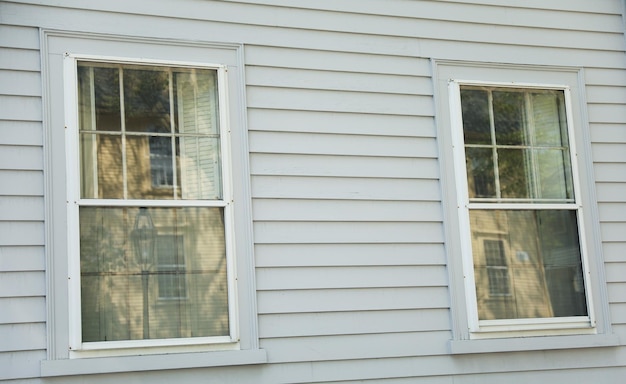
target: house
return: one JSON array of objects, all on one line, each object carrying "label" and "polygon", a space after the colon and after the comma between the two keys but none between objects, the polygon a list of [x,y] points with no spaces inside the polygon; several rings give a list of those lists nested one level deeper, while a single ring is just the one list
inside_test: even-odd
[{"label": "house", "polygon": [[626,374],[626,73],[625,2],[620,0],[358,0],[328,1],[250,0],[56,1],[0,0],[0,382],[21,383],[334,383],[622,383]]}]

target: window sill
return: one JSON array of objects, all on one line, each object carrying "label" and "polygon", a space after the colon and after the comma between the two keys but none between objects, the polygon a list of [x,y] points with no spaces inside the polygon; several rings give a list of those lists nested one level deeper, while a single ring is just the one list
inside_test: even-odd
[{"label": "window sill", "polygon": [[258,349],[256,350],[221,351],[190,353],[131,356],[54,360],[45,360],[41,362],[41,377],[47,377],[80,375],[112,373],[177,369],[211,367],[241,365],[262,364],[267,362],[266,350]]},{"label": "window sill", "polygon": [[553,350],[579,348],[612,347],[621,345],[618,335],[608,334],[610,335],[583,335],[551,336],[511,338],[472,340],[453,340],[449,342],[449,347],[450,353],[454,355],[484,353],[511,352],[542,350]]}]

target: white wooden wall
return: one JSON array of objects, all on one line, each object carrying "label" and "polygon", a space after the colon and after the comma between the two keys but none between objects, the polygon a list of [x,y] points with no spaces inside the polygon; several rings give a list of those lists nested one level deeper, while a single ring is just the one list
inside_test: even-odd
[{"label": "white wooden wall", "polygon": [[[623,6],[621,0],[465,0],[263,0],[219,1],[167,0],[108,2],[92,0],[61,0],[56,7],[25,1],[0,1],[0,315],[0,379],[17,379],[21,383],[137,382],[286,383],[439,383],[622,382],[626,376],[626,348],[450,356],[446,348],[451,335],[431,66],[431,58],[584,67],[595,176],[613,330],[626,342],[626,65]],[[245,43],[245,54],[260,341],[270,362],[260,366],[39,380],[39,361],[46,357],[43,164],[39,28],[192,40]]]}]

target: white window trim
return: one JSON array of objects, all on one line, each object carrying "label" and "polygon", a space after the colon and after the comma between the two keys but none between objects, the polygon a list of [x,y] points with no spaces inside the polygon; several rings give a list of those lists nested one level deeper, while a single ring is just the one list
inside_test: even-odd
[{"label": "white window trim", "polygon": [[[207,43],[95,35],[42,29],[42,80],[44,92],[45,180],[48,294],[48,359],[41,362],[42,376],[53,376],[77,374],[263,363],[267,361],[266,353],[259,348],[258,340],[249,172],[244,85],[243,45],[237,44]],[[202,201],[202,205],[223,207],[225,211],[226,242],[230,256],[228,262],[231,336],[216,338],[80,343],[80,304],[77,255],[77,205],[68,202],[78,202],[77,160],[77,156],[76,134],[69,133],[65,142],[65,132],[76,126],[76,60],[131,63],[136,64],[210,68],[218,70],[223,176],[223,201]],[[158,206],[159,202],[143,200],[79,200],[84,205],[107,203],[114,206]],[[197,201],[172,200],[166,206],[182,206],[198,205]],[[67,202],[72,206],[64,212],[62,208]],[[110,56],[121,51],[129,55]],[[170,358],[158,362],[167,353]]]},{"label": "white window trim", "polygon": [[[587,133],[584,96],[584,71],[579,68],[514,65],[433,60],[438,132],[442,178],[441,177],[450,283],[453,338],[450,343],[450,353],[472,353],[619,345],[618,337],[611,334],[606,288],[599,240],[597,210],[593,184],[581,188],[580,180],[593,181],[590,153],[590,140]],[[571,151],[577,209],[579,214],[579,236],[585,277],[589,283],[585,285],[587,297],[589,318],[558,318],[505,321],[478,321],[473,261],[467,254],[471,255],[471,241],[469,227],[469,208],[481,208],[481,203],[469,204],[465,171],[464,142],[461,126],[460,85],[502,86],[511,88],[554,89],[563,90],[566,96],[568,130]],[[519,204],[500,204],[499,208],[524,208]],[[562,207],[565,205],[553,204],[544,208]]]},{"label": "white window trim", "polygon": [[[230,130],[228,118],[227,74],[226,67],[222,65],[172,61],[157,61],[138,58],[128,58],[74,54],[66,53],[64,57],[64,80],[67,171],[68,231],[69,284],[70,316],[69,320],[70,336],[70,358],[115,354],[122,354],[122,351],[105,352],[105,350],[112,350],[151,347],[150,353],[167,353],[168,349],[155,349],[155,347],[162,347],[188,345],[205,345],[208,351],[216,348],[209,344],[232,343],[227,349],[238,349],[237,309],[234,284],[237,278],[233,258],[233,209],[231,189],[230,138]],[[187,338],[93,342],[85,343],[81,341],[82,328],[81,313],[81,284],[79,248],[79,207],[91,206],[145,207],[183,207],[187,206],[218,207],[224,209],[225,235],[227,269],[230,336]],[[136,64],[177,68],[195,68],[217,70],[219,116],[223,195],[221,200],[165,200],[121,199],[81,199],[80,194],[80,166],[78,121],[77,78],[77,65],[78,61],[110,63],[129,65]],[[95,351],[90,354],[85,351]]]}]

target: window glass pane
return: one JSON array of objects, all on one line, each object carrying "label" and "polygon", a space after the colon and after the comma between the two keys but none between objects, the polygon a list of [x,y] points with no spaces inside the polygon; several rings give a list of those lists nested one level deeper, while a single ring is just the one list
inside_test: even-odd
[{"label": "window glass pane", "polygon": [[579,247],[576,212],[568,210],[470,210],[470,222],[472,241],[472,248],[479,319],[484,320],[526,318],[539,318],[577,316],[587,316],[587,311],[580,251]]},{"label": "window glass pane", "polygon": [[123,198],[123,181],[122,172],[123,166],[122,162],[121,141],[121,136],[117,135],[87,134],[80,134],[81,175],[81,198],[92,198],[115,199]]},{"label": "window glass pane", "polygon": [[120,131],[121,129],[120,90],[119,85],[119,70],[115,68],[97,68],[82,66],[78,66],[78,82],[79,126],[79,130]]},{"label": "window glass pane", "polygon": [[530,162],[530,151],[521,149],[498,149],[498,164],[501,198],[527,198],[531,197],[531,187],[530,180],[532,180],[532,170]]},{"label": "window glass pane", "polygon": [[80,207],[80,238],[82,329],[83,341],[102,341],[192,337],[225,336],[229,334],[229,323],[223,209],[206,207],[163,208],[96,207]]},{"label": "window glass pane", "polygon": [[535,152],[538,166],[538,176],[540,188],[540,198],[546,199],[567,200],[573,199],[573,191],[571,171],[569,164],[569,153],[565,151],[557,149],[545,150],[538,150]]},{"label": "window glass pane", "polygon": [[[208,69],[164,69],[156,67],[89,63],[80,63],[78,70],[81,131],[93,131],[95,127],[102,130],[116,122],[116,130],[122,130],[115,136],[81,136],[81,192],[83,198],[151,199],[222,199],[221,155],[218,104],[217,71]],[[105,84],[99,86],[98,79],[104,79],[115,86],[109,89]],[[124,91],[124,98],[119,97],[120,77]],[[120,108],[119,101],[123,100],[124,108]],[[172,121],[176,122],[174,131],[171,126]],[[122,120],[126,124],[120,129]]]},{"label": "window glass pane", "polygon": [[491,197],[496,197],[495,178],[494,172],[493,153],[492,148],[482,148],[468,147],[466,150],[466,164],[468,181],[469,195],[470,198]]},{"label": "window glass pane", "polygon": [[517,92],[493,91],[493,109],[495,130],[496,142],[499,145],[519,145],[525,143],[524,120],[524,97],[523,93]]},{"label": "window glass pane", "polygon": [[219,134],[218,94],[217,91],[217,75],[215,70],[194,70],[190,72],[177,72],[174,76],[176,82],[177,106],[178,115],[177,128],[180,133],[191,133],[210,134],[215,135]]},{"label": "window glass pane", "polygon": [[464,139],[466,144],[491,144],[491,127],[489,114],[488,91],[468,89],[462,89],[461,92]]},{"label": "window glass pane", "polygon": [[169,71],[153,70],[124,69],[123,73],[124,91],[124,98],[125,130],[131,132],[148,132],[152,133],[157,132],[163,133],[171,131],[170,116],[170,91]]},{"label": "window glass pane", "polygon": [[180,174],[183,199],[221,199],[221,172],[219,139],[208,137],[180,137],[180,152],[181,156],[180,165],[181,170]]},{"label": "window glass pane", "polygon": [[564,114],[564,101],[563,92],[551,92],[547,93],[537,93],[531,94],[535,140],[536,145],[541,146],[563,146],[567,148],[568,144],[566,126],[566,120]]},{"label": "window glass pane", "polygon": [[174,169],[178,164],[172,154],[172,138],[168,136],[128,136],[126,138],[126,151],[127,181],[128,199],[173,199],[175,192],[179,198],[180,188],[174,188],[174,184],[180,176],[180,169]]}]

